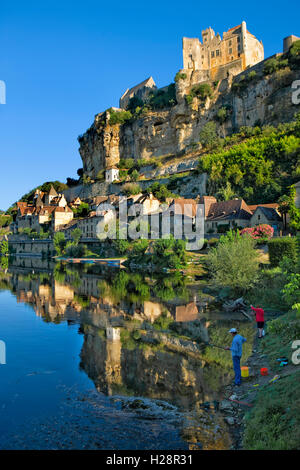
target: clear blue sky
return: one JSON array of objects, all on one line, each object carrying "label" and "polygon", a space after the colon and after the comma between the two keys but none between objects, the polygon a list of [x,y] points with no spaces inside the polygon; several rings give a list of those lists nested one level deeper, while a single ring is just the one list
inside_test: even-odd
[{"label": "clear blue sky", "polygon": [[91,124],[95,114],[111,106],[117,106],[119,97],[127,89],[152,74],[158,86],[164,86],[172,81],[177,70],[182,67],[181,37],[200,37],[201,30],[209,26],[221,33],[245,20],[250,31],[265,44],[265,57],[282,50],[282,38],[290,34],[299,35],[299,3],[295,1],[283,2],[250,1],[212,2],[165,0],[148,2],[138,1],[47,1],[17,1],[0,3],[0,79],[7,83],[7,105],[0,105],[0,146],[1,168],[0,208],[5,209],[32,188],[46,181],[55,180],[65,181],[67,176],[76,177],[76,171],[82,164],[78,151],[77,136],[85,131]]}]

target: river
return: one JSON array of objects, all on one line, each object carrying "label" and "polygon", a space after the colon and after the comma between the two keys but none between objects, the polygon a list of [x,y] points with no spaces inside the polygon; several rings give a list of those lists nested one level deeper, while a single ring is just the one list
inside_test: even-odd
[{"label": "river", "polygon": [[0,271],[0,340],[5,343],[6,363],[0,365],[0,449],[173,449],[177,450],[200,449],[227,449],[231,444],[227,426],[218,411],[218,404],[222,397],[222,389],[232,378],[230,353],[204,346],[209,339],[229,344],[228,330],[234,323],[244,335],[251,335],[251,329],[243,318],[228,318],[213,307],[214,303],[202,284],[192,286],[182,274],[166,275],[154,278],[117,269],[85,265],[76,267],[33,258],[15,258]]}]

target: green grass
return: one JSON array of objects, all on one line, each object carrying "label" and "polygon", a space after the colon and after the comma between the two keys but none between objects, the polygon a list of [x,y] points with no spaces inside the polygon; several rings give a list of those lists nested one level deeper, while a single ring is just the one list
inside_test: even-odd
[{"label": "green grass", "polygon": [[300,370],[291,375],[283,378],[277,382],[266,386],[261,389],[259,393],[253,410],[246,415],[246,429],[244,437],[244,448],[248,450],[289,450],[300,449]]},{"label": "green grass", "polygon": [[254,403],[254,407],[246,416],[246,425],[244,437],[244,448],[251,450],[285,450],[300,449],[300,371],[291,363],[291,356],[294,351],[291,347],[293,341],[300,338],[300,319],[296,312],[289,312],[272,321],[268,322],[267,336],[260,343],[262,351],[268,356],[272,369],[279,374],[287,370],[280,367],[277,359],[285,355],[289,360],[290,367],[288,371],[290,375],[282,376],[279,381],[272,384],[268,384],[260,390]]}]

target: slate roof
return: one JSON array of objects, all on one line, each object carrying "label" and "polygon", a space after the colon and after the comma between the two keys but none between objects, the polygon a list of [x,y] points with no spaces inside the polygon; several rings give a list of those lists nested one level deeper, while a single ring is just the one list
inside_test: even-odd
[{"label": "slate roof", "polygon": [[275,208],[266,207],[264,206],[258,206],[255,212],[258,210],[261,210],[265,216],[269,221],[278,221],[278,222],[282,220]]}]

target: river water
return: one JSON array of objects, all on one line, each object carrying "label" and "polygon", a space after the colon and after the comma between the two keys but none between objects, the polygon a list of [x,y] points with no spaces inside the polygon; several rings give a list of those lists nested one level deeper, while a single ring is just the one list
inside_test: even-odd
[{"label": "river water", "polygon": [[230,356],[227,352],[210,348],[204,344],[208,339],[229,344],[228,328],[235,324],[244,335],[251,335],[249,327],[242,318],[229,318],[209,307],[211,297],[201,285],[189,285],[189,281],[180,274],[152,278],[123,270],[84,265],[78,268],[39,259],[15,258],[0,271],[0,340],[6,344],[6,363],[0,365],[0,449],[225,449],[231,446],[227,427],[218,411],[218,403],[222,398],[222,389],[232,378]]}]

